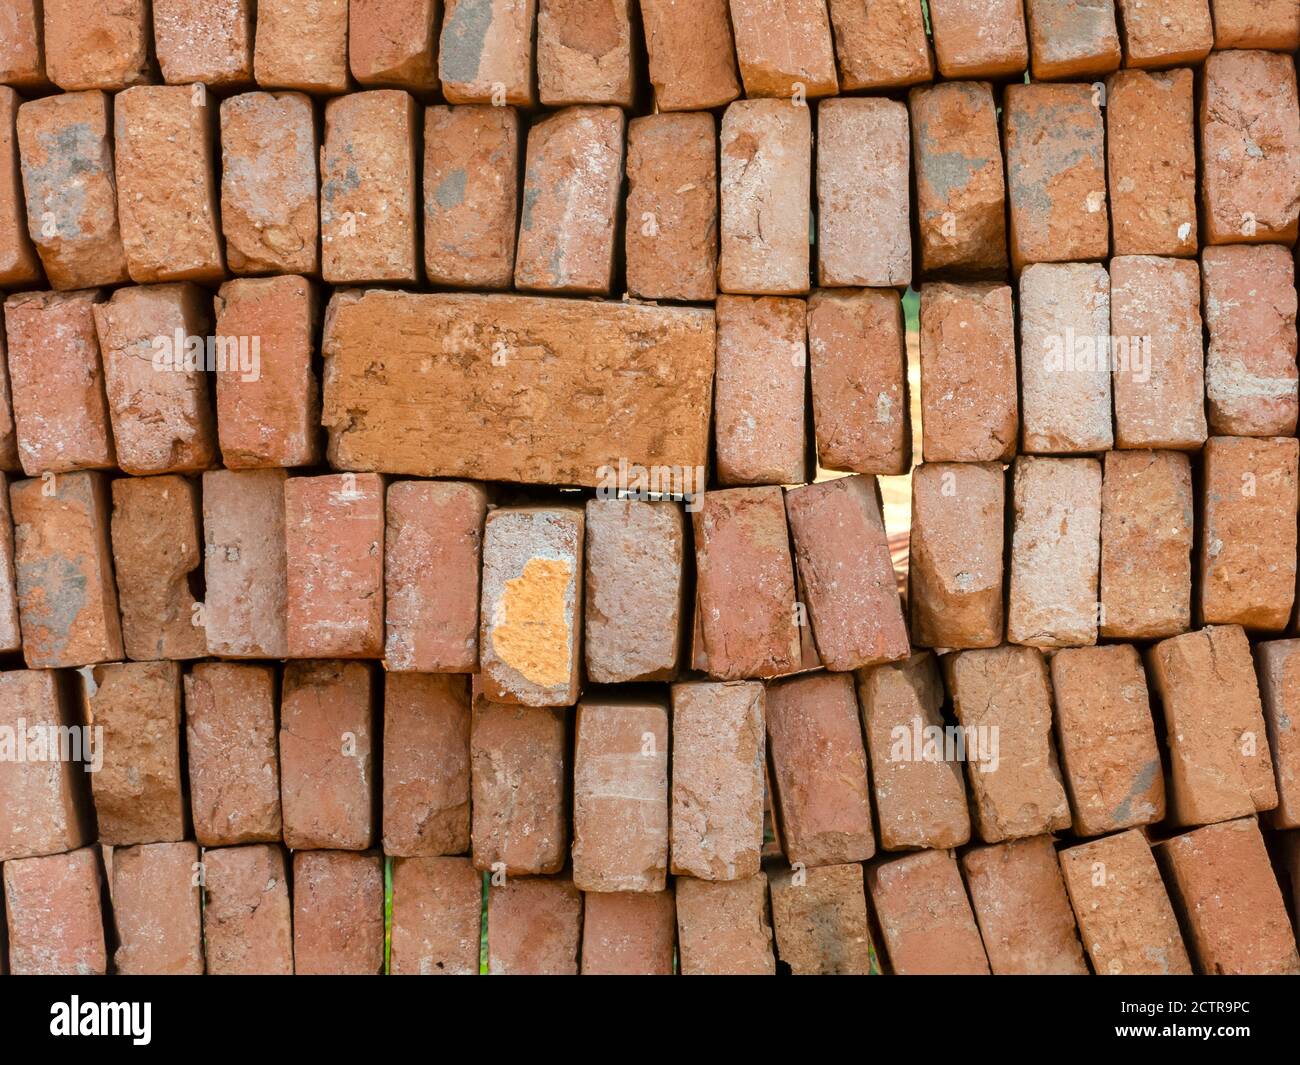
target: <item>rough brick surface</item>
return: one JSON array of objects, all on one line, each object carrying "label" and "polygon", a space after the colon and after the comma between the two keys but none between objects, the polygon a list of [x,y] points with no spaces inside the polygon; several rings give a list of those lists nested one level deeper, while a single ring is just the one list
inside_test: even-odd
[{"label": "rough brick surface", "polygon": [[789,870],[774,871],[770,878],[771,905],[777,952],[780,961],[790,966],[792,975],[869,975],[873,969],[873,954],[867,912],[862,866],[855,863],[834,865],[811,869],[799,874],[799,881]]},{"label": "rough brick surface", "polygon": [[927,35],[925,18],[918,0],[828,0],[828,11],[833,26],[841,89],[846,92],[863,89],[894,88],[932,80],[934,73],[934,63]]},{"label": "rough brick surface", "polygon": [[45,71],[44,52],[42,47],[43,19],[39,0],[5,0],[0,5],[0,83],[24,89],[40,89],[48,86]]},{"label": "rough brick surface", "polygon": [[740,94],[728,0],[641,0],[640,7],[650,77],[657,111],[705,110],[727,104]]},{"label": "rough brick surface", "polygon": [[1029,55],[1022,5],[1013,0],[935,0],[930,6],[930,17],[939,72],[946,78],[1001,78],[1022,73],[1028,65]]},{"label": "rough brick surface", "polygon": [[530,106],[534,103],[534,56],[533,47],[536,0],[445,0],[440,40],[438,46],[438,68],[444,98],[451,103],[485,103]]},{"label": "rough brick surface", "polygon": [[157,59],[165,82],[169,84],[188,84],[202,82],[211,87],[245,86],[253,81],[254,4],[249,0],[152,0],[152,20]]},{"label": "rough brick surface", "polygon": [[[348,89],[348,0],[258,0],[256,7],[256,40],[254,54],[254,69],[257,82],[263,89],[289,89],[321,94],[343,93]],[[311,47],[304,47],[305,42],[311,42]]]},{"label": "rough brick surface", "polygon": [[439,88],[435,58],[437,43],[437,26],[442,5],[439,0],[348,0],[348,58],[351,74],[362,85],[402,88],[415,92],[429,92]]},{"label": "rough brick surface", "polygon": [[1168,66],[1200,62],[1208,54],[1213,43],[1213,26],[1211,21],[1209,0],[1170,0],[1158,5],[1142,0],[1116,0],[1126,66],[1139,68]]},{"label": "rough brick surface", "polygon": [[468,859],[447,857],[397,858],[392,865],[392,922],[390,971],[394,975],[471,975],[479,972],[482,899],[481,877]]},{"label": "rough brick surface", "polygon": [[1275,772],[1278,804],[1270,816],[1271,826],[1281,829],[1300,829],[1300,688],[1297,689],[1300,641],[1284,640],[1256,644],[1255,659],[1262,705]]},{"label": "rough brick surface", "polygon": [[285,854],[280,845],[252,845],[203,851],[204,891],[203,926],[207,972],[211,975],[290,975],[294,972],[292,918]]},{"label": "rough brick surface", "polygon": [[0,471],[17,471],[21,469],[18,444],[15,428],[8,359],[5,348],[5,335],[4,314],[0,312]]},{"label": "rough brick surface", "polygon": [[129,0],[89,10],[77,0],[43,0],[41,5],[44,15],[43,41],[48,78],[64,91],[97,89],[118,90],[155,80],[150,69],[150,5],[144,0]]},{"label": "rough brick surface", "polygon": [[40,262],[28,236],[19,162],[20,154],[15,125],[21,99],[13,89],[6,85],[0,85],[0,218],[5,223],[0,228],[0,284],[6,287],[30,285],[39,281],[42,275]]},{"label": "rough brick surface", "polygon": [[676,937],[676,910],[673,891],[668,890],[655,893],[584,893],[581,959],[581,975],[672,975]]},{"label": "rough brick surface", "polygon": [[811,98],[834,94],[838,89],[831,27],[825,4],[816,0],[730,0],[730,13],[737,58],[747,97]]},{"label": "rough brick surface", "polygon": [[578,974],[578,956],[582,917],[582,896],[568,877],[526,877],[508,879],[503,885],[489,887],[487,910],[487,936],[488,970],[490,975],[571,976]]},{"label": "rough brick surface", "polygon": [[101,911],[100,884],[101,871],[96,848],[88,847],[63,854],[8,860],[3,866],[9,948],[9,974],[79,976],[102,975],[107,971],[104,923]]},{"label": "rough brick surface", "polygon": [[543,106],[554,107],[576,104],[605,104],[631,107],[634,102],[634,56],[636,48],[632,16],[633,0],[599,0],[595,3],[578,0],[539,0],[536,37],[538,95]]},{"label": "rough brick surface", "polygon": [[1071,79],[1084,81],[1117,69],[1122,61],[1114,0],[1098,0],[1084,5],[1070,0],[1026,0],[1026,15],[1031,57],[1031,71],[1035,81]]},{"label": "rough brick surface", "polygon": [[[0,651],[9,652],[21,650],[21,633],[18,596],[14,573],[14,531],[9,499],[8,478],[0,473]],[[4,354],[0,350],[0,359]]]},{"label": "rough brick surface", "polygon": [[1214,24],[1214,45],[1216,49],[1233,49],[1254,48],[1293,52],[1300,46],[1300,14],[1293,5],[1283,0],[1211,0]]},{"label": "rough brick surface", "polygon": [[768,878],[763,872],[743,879],[726,881],[713,881],[682,877],[675,881],[678,939],[679,969],[681,975],[775,975],[776,967],[772,946],[773,939],[768,900]]},{"label": "rough brick surface", "polygon": [[119,942],[114,955],[115,973],[122,975],[201,975],[204,971],[198,877],[199,849],[194,842],[173,842],[114,848],[111,875],[113,918]]},{"label": "rough brick surface", "polygon": [[989,975],[989,964],[953,851],[927,850],[867,867],[866,880],[892,972],[898,975]]},{"label": "rough brick surface", "polygon": [[295,973],[302,975],[374,975],[382,972],[384,961],[384,877],[382,856],[330,851],[298,851],[293,857],[294,949]]}]

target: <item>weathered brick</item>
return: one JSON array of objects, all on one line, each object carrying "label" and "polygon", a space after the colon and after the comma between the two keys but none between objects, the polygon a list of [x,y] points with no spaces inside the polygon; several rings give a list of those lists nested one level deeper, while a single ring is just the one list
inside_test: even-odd
[{"label": "weathered brick", "polygon": [[489,888],[487,904],[487,938],[488,972],[492,975],[570,976],[578,974],[578,957],[582,920],[582,896],[568,877],[526,877],[509,879],[499,886],[494,884]]},{"label": "weathered brick", "polygon": [[418,673],[386,673],[384,678],[383,783],[383,845],[385,854],[407,857],[464,854],[470,850],[470,758],[471,704],[469,679],[465,676]]},{"label": "weathered brick", "polygon": [[763,872],[742,879],[726,881],[713,881],[682,877],[675,881],[680,975],[775,975],[776,969],[768,897],[768,878]]},{"label": "weathered brick", "polygon": [[293,856],[294,952],[295,972],[300,975],[378,975],[384,968],[384,869],[382,856],[334,851],[299,851]]},{"label": "weathered brick", "polygon": [[119,942],[114,955],[115,972],[120,975],[202,975],[204,971],[200,906],[200,890],[196,876],[199,866],[199,848],[194,842],[164,842],[114,848],[111,872],[113,918]]},{"label": "weathered brick", "polygon": [[735,49],[746,94],[750,97],[796,97],[802,99],[833,95],[838,89],[832,34],[825,3],[814,0],[730,0],[731,25],[735,36]]},{"label": "weathered brick", "polygon": [[19,108],[16,128],[27,209],[27,228],[39,254],[50,285],[56,289],[75,289],[126,282],[128,275],[118,220],[109,125],[110,102],[107,93],[93,91],[81,93],[62,93],[26,103]]},{"label": "weathered brick", "polygon": [[200,658],[206,654],[206,638],[191,585],[202,563],[200,504],[196,483],[176,475],[151,478],[120,477],[111,483],[113,510],[111,524],[114,564],[126,657],[141,660]]},{"label": "weathered brick", "polygon": [[383,478],[374,474],[332,474],[291,478],[285,484],[285,546],[287,562],[287,620],[289,656],[301,658],[326,657],[365,658],[382,657],[384,641],[384,552],[385,526]]},{"label": "weathered brick", "polygon": [[388,485],[386,504],[385,552],[386,668],[391,671],[466,673],[477,671],[479,658],[479,604],[483,530],[488,498],[483,486],[468,482],[404,481]]},{"label": "weathered brick", "polygon": [[1214,20],[1214,48],[1219,49],[1243,49],[1255,48],[1294,52],[1300,45],[1300,11],[1286,0],[1211,0]]},{"label": "weathered brick", "polygon": [[1089,975],[1051,836],[1041,836],[969,850],[960,861],[993,975]]},{"label": "weathered brick", "polygon": [[43,0],[42,7],[44,15],[43,42],[49,79],[64,91],[97,89],[117,90],[154,81],[150,60],[150,5],[144,0],[127,0],[97,8],[88,8],[77,0]]},{"label": "weathered brick", "polygon": [[540,0],[537,18],[536,44],[537,84],[541,103],[548,107],[582,104],[605,104],[632,107],[635,91],[633,61],[634,43],[631,0]]},{"label": "weathered brick", "polygon": [[1300,829],[1300,727],[1296,724],[1300,715],[1300,674],[1296,671],[1300,663],[1300,640],[1266,641],[1255,646],[1255,661],[1264,716],[1275,773],[1278,803],[1269,819],[1272,826],[1279,829]]},{"label": "weathered brick", "polygon": [[721,231],[719,286],[723,292],[777,295],[806,293],[809,282],[809,195],[811,183],[811,115],[808,107],[797,107],[785,100],[742,100],[728,107],[722,119],[720,179]]},{"label": "weathered brick", "polygon": [[1146,68],[1198,63],[1207,56],[1213,43],[1213,33],[1208,0],[1166,0],[1158,5],[1145,0],[1117,0],[1126,67]]},{"label": "weathered brick", "polygon": [[186,734],[190,802],[196,839],[206,848],[256,842],[278,842],[282,833],[279,765],[276,728],[276,674],[272,664],[196,663],[184,679]]},{"label": "weathered brick", "polygon": [[20,175],[20,155],[16,124],[21,97],[8,85],[0,85],[0,222],[0,285],[6,288],[31,285],[40,281],[42,274],[40,262],[29,238],[25,218],[25,204]]},{"label": "weathered brick", "polygon": [[253,2],[244,0],[152,0],[152,25],[157,58],[165,82],[169,84],[204,83],[208,86],[224,88],[249,85],[253,80]]},{"label": "weathered brick", "polygon": [[[323,422],[331,433],[329,459],[335,468],[382,469],[386,472],[551,484],[598,485],[621,468],[673,469],[691,474],[706,463],[715,335],[713,310],[468,294],[416,294],[375,290],[335,294],[326,316],[323,350],[326,359]],[[376,351],[384,351],[382,375],[375,372]],[[590,359],[593,350],[602,353],[598,366]]]},{"label": "weathered brick", "polygon": [[412,283],[418,280],[417,211],[419,112],[414,99],[405,91],[380,89],[330,99],[325,109],[325,134],[321,157],[321,213],[322,275],[329,283],[392,282]]},{"label": "weathered brick", "polygon": [[1147,652],[1148,667],[1163,708],[1170,759],[1169,812],[1173,825],[1188,826],[1218,822],[1274,808],[1278,801],[1257,680],[1246,635],[1239,626],[1214,626],[1161,641]]},{"label": "weathered brick", "polygon": [[[15,652],[21,650],[21,635],[18,596],[14,573],[14,529],[9,500],[9,479],[0,472],[0,652]],[[0,359],[4,354],[0,350]]]},{"label": "weathered brick", "polygon": [[281,469],[241,471],[216,470],[204,473],[202,481],[205,575],[205,629],[209,654],[238,658],[281,658],[287,656],[287,567],[285,547],[284,497],[287,474]]},{"label": "weathered brick", "polygon": [[778,869],[770,877],[771,908],[778,958],[790,968],[792,975],[868,975],[872,973],[874,957],[868,920],[862,865],[854,863],[830,865],[801,872],[797,880],[790,870]]},{"label": "weathered brick", "polygon": [[53,481],[38,479],[13,482],[8,489],[14,524],[15,570],[24,657],[29,668],[75,667],[123,658],[123,645],[112,568],[109,526],[110,501],[107,484],[97,472],[62,473]]},{"label": "weathered brick", "polygon": [[168,281],[220,281],[225,275],[223,249],[218,233],[218,190],[211,107],[205,94],[196,94],[189,85],[141,86],[119,93],[114,99],[114,153],[120,229],[129,274],[136,283]]},{"label": "weathered brick", "polygon": [[1035,81],[1068,79],[1087,80],[1115,70],[1120,66],[1121,52],[1113,0],[1098,0],[1084,5],[1070,0],[1026,0],[1026,17],[1031,56],[1031,70]]},{"label": "weathered brick", "polygon": [[317,136],[311,98],[296,92],[249,92],[224,99],[220,106],[221,176],[221,221],[230,270],[237,274],[284,273],[314,273],[319,269],[318,236]]},{"label": "weathered brick", "polygon": [[[348,0],[258,0],[256,7],[256,40],[254,54],[254,67],[257,83],[265,89],[290,89],[319,94],[344,93],[348,88]],[[311,48],[304,47],[304,42],[311,42]]]},{"label": "weathered brick", "polygon": [[283,674],[280,725],[281,796],[285,843],[293,850],[312,849],[366,850],[374,843],[375,801],[374,747],[376,718],[371,668],[367,663],[335,661],[288,662]]},{"label": "weathered brick", "polygon": [[1194,501],[1190,463],[1186,455],[1175,452],[1138,451],[1105,453],[1102,492],[1100,576],[1100,636],[1141,639],[1172,636],[1190,629],[1192,584],[1191,559]]},{"label": "weathered brick", "polygon": [[28,90],[46,88],[49,83],[45,75],[44,50],[42,46],[43,24],[40,0],[0,0],[0,83]]},{"label": "weathered brick", "polygon": [[953,852],[946,850],[928,850],[868,866],[866,878],[892,972],[898,975],[989,975],[988,961]]},{"label": "weathered brick", "polygon": [[292,975],[294,970],[291,908],[284,850],[277,844],[222,848],[203,851],[204,879],[203,931],[208,975]]},{"label": "weathered brick", "polygon": [[920,305],[920,365],[923,451],[924,461],[997,461],[1010,459],[1016,452],[1019,423],[1016,347],[1011,288],[1005,285],[928,283],[922,286]]},{"label": "weathered brick", "polygon": [[96,850],[90,846],[69,853],[7,860],[3,865],[9,944],[9,971],[11,975],[51,975],[74,976],[105,975],[107,967],[104,927],[101,910],[100,867]]},{"label": "weathered brick", "polygon": [[1297,353],[1295,267],[1289,250],[1275,245],[1210,247],[1202,252],[1202,286],[1209,340],[1205,365],[1206,393],[1210,430],[1216,434],[1236,436],[1289,436],[1295,434],[1298,410],[1296,357]]},{"label": "weathered brick", "polygon": [[8,360],[6,351],[4,314],[0,311],[0,471],[17,471],[21,469],[17,436],[15,429]]},{"label": "weathered brick", "polygon": [[446,0],[438,50],[438,70],[444,98],[450,103],[485,103],[530,106],[534,105],[534,51],[533,46],[536,0]]},{"label": "weathered brick", "polygon": [[934,77],[934,63],[927,35],[925,18],[919,0],[828,0],[829,15],[833,26],[841,89],[846,92],[864,89],[894,88],[929,81]]},{"label": "weathered brick", "polygon": [[988,844],[1070,828],[1071,818],[1052,738],[1051,694],[1046,660],[1037,648],[1004,646],[999,648],[965,651],[944,658],[943,665],[955,716],[964,731],[968,781],[979,835]]},{"label": "weathered brick", "polygon": [[656,112],[702,110],[725,105],[741,94],[737,75],[734,44],[727,0],[641,0],[640,10]]},{"label": "weathered brick", "polygon": [[348,0],[348,59],[352,75],[361,85],[400,88],[428,94],[439,87],[435,57],[437,46],[437,25],[441,9],[440,0]]},{"label": "weathered brick", "polygon": [[1236,624],[1263,631],[1280,631],[1287,626],[1295,598],[1298,494],[1297,485],[1300,444],[1293,437],[1260,439],[1214,436],[1204,446],[1202,465],[1202,519],[1198,552],[1199,590],[1198,617],[1204,624]]},{"label": "weathered brick", "polygon": [[1250,817],[1201,828],[1165,841],[1156,848],[1175,903],[1183,915],[1199,972],[1212,975],[1300,975],[1300,957],[1281,893],[1256,820]]},{"label": "weathered brick", "polygon": [[654,893],[584,893],[581,957],[581,975],[672,975],[676,934],[676,911],[673,891],[666,890]]},{"label": "weathered brick", "polygon": [[398,858],[393,864],[392,883],[392,921],[390,971],[394,975],[469,975],[479,973],[482,899],[481,877],[468,859],[449,857]]},{"label": "weathered brick", "polygon": [[433,106],[425,109],[423,174],[424,266],[430,283],[452,286],[497,289],[509,288],[513,280],[520,165],[519,115],[513,108],[482,106]]},{"label": "weathered brick", "polygon": [[1030,61],[1022,5],[1016,0],[932,0],[929,10],[938,68],[944,78],[983,78],[998,79],[1024,72]]}]

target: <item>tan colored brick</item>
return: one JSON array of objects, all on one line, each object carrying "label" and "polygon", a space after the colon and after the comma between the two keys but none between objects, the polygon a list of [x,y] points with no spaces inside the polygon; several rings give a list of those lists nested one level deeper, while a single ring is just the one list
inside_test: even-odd
[{"label": "tan colored brick", "polygon": [[1261,699],[1275,774],[1278,802],[1269,819],[1272,827],[1280,829],[1300,829],[1300,727],[1297,723],[1300,718],[1300,675],[1296,672],[1300,663],[1300,640],[1280,640],[1256,644],[1254,653]]},{"label": "tan colored brick", "polygon": [[400,88],[423,93],[435,91],[439,86],[435,61],[437,46],[437,26],[442,5],[439,0],[348,0],[348,57],[351,74],[361,85]]},{"label": "tan colored brick", "polygon": [[681,975],[775,975],[776,969],[772,946],[773,938],[768,900],[768,878],[763,872],[742,879],[727,881],[713,881],[682,877],[675,881],[678,937],[679,969]]},{"label": "tan colored brick", "polygon": [[479,972],[481,917],[483,905],[481,877],[467,858],[430,857],[426,858],[400,858],[394,861],[392,879],[392,919],[390,971],[394,975],[471,975]]},{"label": "tan colored brick", "polygon": [[44,15],[43,42],[49,79],[64,91],[97,89],[118,90],[156,80],[151,68],[150,5],[144,0],[127,0],[109,5],[88,8],[77,0],[43,0],[42,7]]},{"label": "tan colored brick", "polygon": [[7,860],[3,866],[9,945],[9,971],[13,976],[47,975],[78,976],[104,975],[108,971],[100,893],[101,873],[98,855],[92,846],[62,854]]},{"label": "tan colored brick", "polygon": [[866,882],[883,935],[883,944],[893,973],[899,975],[989,975],[988,961],[953,852],[944,850],[927,850],[866,867]]},{"label": "tan colored brick", "polygon": [[204,945],[208,975],[292,975],[294,970],[291,908],[284,850],[278,845],[255,845],[204,850]]},{"label": "tan colored brick", "polygon": [[534,36],[536,0],[445,0],[438,54],[438,70],[444,98],[450,103],[485,103],[530,106],[534,105]]},{"label": "tan colored brick", "polygon": [[111,872],[113,918],[119,942],[114,955],[114,971],[120,975],[202,975],[204,971],[199,888],[194,878],[199,862],[199,847],[193,842],[163,842],[114,849]]},{"label": "tan colored brick", "polygon": [[384,968],[384,865],[382,856],[332,851],[299,851],[293,855],[294,951],[295,972],[300,975],[378,975]]},{"label": "tan colored brick", "polygon": [[583,922],[580,970],[582,975],[672,975],[676,934],[676,912],[673,891],[668,890],[655,893],[584,893]]},{"label": "tan colored brick", "polygon": [[504,884],[489,886],[487,906],[487,937],[488,971],[490,975],[572,976],[578,975],[578,957],[582,918],[582,896],[568,877],[525,877],[507,879]]},{"label": "tan colored brick", "polygon": [[1024,72],[1030,62],[1022,5],[1014,0],[933,0],[929,7],[929,12],[939,72],[946,78],[980,78],[999,79]]},{"label": "tan colored brick", "polygon": [[152,0],[152,24],[157,57],[164,81],[169,84],[205,83],[209,87],[240,87],[250,85],[253,79],[253,2],[244,0]]},{"label": "tan colored brick", "polygon": [[603,104],[632,107],[634,102],[634,35],[632,23],[632,0],[540,0],[537,18],[536,55],[538,91],[541,103],[548,107],[582,104]]},{"label": "tan colored brick", "polygon": [[1146,0],[1117,0],[1126,66],[1142,68],[1198,63],[1207,56],[1213,43],[1213,31],[1208,0],[1168,0],[1160,4],[1153,4]]},{"label": "tan colored brick", "polygon": [[862,866],[855,863],[825,866],[801,872],[797,880],[790,870],[776,869],[770,877],[771,907],[778,958],[789,967],[793,975],[870,975],[873,971],[874,955],[868,921]]},{"label": "tan colored brick", "polygon": [[846,92],[864,89],[894,88],[929,81],[934,77],[934,63],[927,35],[925,18],[919,0],[828,0],[829,15],[833,26],[841,89]]},{"label": "tan colored brick", "polygon": [[730,14],[737,58],[746,94],[750,97],[797,97],[805,99],[835,94],[838,88],[831,28],[825,4],[816,0],[730,0]]},{"label": "tan colored brick", "polygon": [[1071,0],[1026,0],[1026,16],[1031,55],[1031,71],[1035,81],[1071,79],[1084,81],[1115,70],[1120,66],[1121,52],[1113,0],[1099,0],[1085,5]]},{"label": "tan colored brick", "polygon": [[[348,0],[258,0],[256,7],[256,40],[254,54],[254,68],[257,82],[263,89],[288,89],[320,94],[344,93],[348,88]],[[311,48],[304,48],[304,42],[311,42]]]}]

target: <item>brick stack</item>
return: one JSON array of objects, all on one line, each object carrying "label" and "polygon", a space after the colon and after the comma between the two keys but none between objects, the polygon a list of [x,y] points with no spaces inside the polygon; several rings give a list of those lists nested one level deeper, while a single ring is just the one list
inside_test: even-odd
[{"label": "brick stack", "polygon": [[[0,0],[0,752],[0,836],[8,967],[13,973],[1297,973],[1300,962],[1277,868],[1300,876],[1300,625],[1296,622],[1298,469],[1295,249],[1300,202],[1299,12],[1293,0],[1104,2],[922,0],[259,0],[133,0],[104,11],[68,0]],[[911,492],[910,546],[900,593],[879,478]],[[91,768],[32,746],[85,725],[96,740]]]}]

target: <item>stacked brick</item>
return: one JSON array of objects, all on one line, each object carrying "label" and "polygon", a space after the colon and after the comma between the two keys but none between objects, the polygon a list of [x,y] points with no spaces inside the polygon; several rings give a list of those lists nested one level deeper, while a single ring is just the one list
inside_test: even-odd
[{"label": "stacked brick", "polygon": [[[432,974],[1300,973],[1295,930],[1269,853],[1300,854],[1300,637],[1296,606],[1300,461],[1295,256],[1300,208],[1300,22],[1289,4],[1188,0],[1169,18],[1138,2],[921,0],[262,1],[124,3],[109,12],[51,0],[0,5],[0,860],[11,973]],[[912,505],[903,565],[886,486]]]}]

